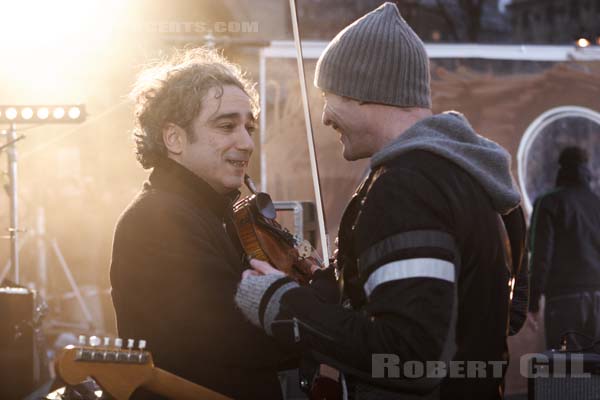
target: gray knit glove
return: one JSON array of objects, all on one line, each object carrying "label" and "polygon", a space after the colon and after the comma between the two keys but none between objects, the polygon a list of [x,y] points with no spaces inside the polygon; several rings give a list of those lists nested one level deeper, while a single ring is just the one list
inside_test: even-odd
[{"label": "gray knit glove", "polygon": [[299,286],[296,282],[291,281],[289,277],[278,275],[271,274],[267,275],[251,275],[242,280],[239,285],[236,293],[235,300],[237,305],[250,322],[256,326],[265,330],[267,334],[272,335],[271,326],[277,315],[279,313],[281,297],[288,291]]}]

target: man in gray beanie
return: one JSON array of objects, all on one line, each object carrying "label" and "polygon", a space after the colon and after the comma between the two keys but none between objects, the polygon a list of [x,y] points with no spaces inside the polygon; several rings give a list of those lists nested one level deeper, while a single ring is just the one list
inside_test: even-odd
[{"label": "man in gray beanie", "polygon": [[[330,365],[343,373],[328,377],[340,380],[348,399],[500,399],[506,352],[510,290],[509,282],[519,269],[524,242],[524,221],[519,207],[520,197],[510,173],[510,156],[501,146],[476,134],[463,115],[453,112],[433,116],[431,109],[429,66],[424,44],[403,19],[394,3],[386,3],[346,27],[332,41],[317,62],[315,84],[323,91],[325,99],[322,121],[340,134],[346,160],[370,158],[372,169],[347,206],[340,225],[336,266],[317,271],[310,286],[302,287],[266,263],[252,259],[253,270],[245,272],[235,300],[249,320],[279,340],[299,343],[318,363]],[[340,293],[332,270],[336,267],[341,278]],[[512,252],[503,245],[507,230]]]}]

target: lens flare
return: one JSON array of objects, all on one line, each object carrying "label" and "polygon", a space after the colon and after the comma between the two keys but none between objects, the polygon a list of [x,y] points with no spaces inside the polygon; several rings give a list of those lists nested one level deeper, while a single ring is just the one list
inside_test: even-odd
[{"label": "lens flare", "polygon": [[584,38],[581,38],[576,41],[577,47],[584,48],[590,46],[590,42],[588,39]]}]

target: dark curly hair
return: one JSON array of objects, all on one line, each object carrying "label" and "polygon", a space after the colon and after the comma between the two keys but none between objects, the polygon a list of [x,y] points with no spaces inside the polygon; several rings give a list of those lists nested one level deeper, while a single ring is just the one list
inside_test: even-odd
[{"label": "dark curly hair", "polygon": [[217,97],[222,96],[223,86],[234,85],[240,88],[249,96],[254,116],[258,114],[258,95],[255,88],[245,76],[239,66],[230,62],[220,53],[214,50],[205,48],[195,48],[178,52],[168,60],[159,62],[148,67],[141,72],[131,92],[135,105],[134,109],[135,125],[133,133],[136,151],[136,158],[145,169],[154,167],[163,158],[167,157],[167,151],[162,138],[162,131],[167,123],[172,123],[184,128],[191,142],[195,139],[189,129],[194,119],[202,110],[202,101],[210,89],[217,88]]}]

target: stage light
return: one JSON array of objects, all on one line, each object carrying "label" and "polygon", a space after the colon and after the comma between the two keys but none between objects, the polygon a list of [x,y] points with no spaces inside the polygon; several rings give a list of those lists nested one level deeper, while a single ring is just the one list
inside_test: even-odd
[{"label": "stage light", "polygon": [[[9,211],[10,251],[11,255],[10,260],[15,275],[14,282],[19,283],[19,252],[18,237],[20,231],[18,221],[17,170],[17,150],[16,143],[25,138],[24,134],[17,136],[17,128],[19,123],[34,124],[65,123],[81,123],[86,119],[85,105],[70,104],[62,105],[0,105],[0,124],[4,123],[9,125],[9,129],[4,130],[6,138],[6,142],[1,148],[6,150],[8,165],[7,171],[5,174],[8,178],[4,185],[9,198]],[[69,118],[64,118],[67,110],[69,110]],[[51,109],[53,118],[49,118]]]},{"label": "stage light", "polygon": [[67,104],[65,105],[40,105],[36,106],[32,105],[0,105],[0,124],[5,123],[70,123],[82,123],[86,118],[85,106],[81,104]]},{"label": "stage light", "polygon": [[25,120],[29,120],[33,117],[34,113],[32,109],[30,107],[26,107],[26,108],[21,109],[21,117]]},{"label": "stage light", "polygon": [[81,111],[79,107],[71,107],[68,112],[68,114],[69,118],[73,119],[77,119],[81,115]]},{"label": "stage light", "polygon": [[37,109],[37,118],[41,120],[46,120],[49,116],[49,109],[45,107],[44,107]]},{"label": "stage light", "polygon": [[10,122],[11,121],[15,120],[18,115],[16,108],[10,107],[11,108],[7,108],[5,112],[6,120],[7,118]]},{"label": "stage light", "polygon": [[576,42],[576,46],[579,48],[585,48],[589,46],[590,46],[590,42],[588,39],[584,38],[579,38]]},{"label": "stage light", "polygon": [[63,118],[65,114],[65,112],[64,108],[60,107],[58,107],[54,109],[52,114],[54,119],[55,119],[59,120]]}]

